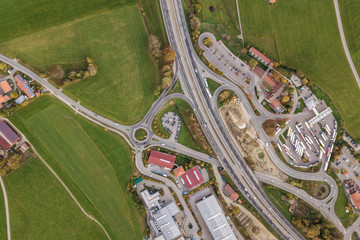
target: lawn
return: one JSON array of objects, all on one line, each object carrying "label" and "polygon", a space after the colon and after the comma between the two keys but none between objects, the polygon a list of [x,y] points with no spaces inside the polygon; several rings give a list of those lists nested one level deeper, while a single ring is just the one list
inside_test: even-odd
[{"label": "lawn", "polygon": [[[85,239],[108,239],[101,228],[97,224],[86,217],[63,187],[47,168],[43,164],[38,158],[31,158],[26,161],[22,167],[4,178],[8,197],[10,214],[11,230],[12,239]],[[4,223],[0,225],[6,226]]]},{"label": "lawn", "polygon": [[[122,1],[125,5],[110,0],[106,2],[98,0],[82,1],[76,4],[75,10],[67,5],[73,2],[66,0],[44,2],[39,9],[27,1],[25,5],[30,11],[23,11],[21,15],[18,8],[3,6],[2,11],[7,13],[1,17],[8,20],[6,24],[14,31],[19,28],[25,28],[21,35],[17,34],[7,41],[0,41],[0,52],[19,58],[38,70],[45,72],[50,65],[60,64],[68,70],[84,65],[86,57],[92,57],[98,67],[97,75],[66,87],[63,91],[75,100],[80,100],[81,104],[100,114],[125,124],[133,124],[141,119],[156,98],[153,93],[155,86],[160,84],[160,76],[158,63],[149,51],[147,32],[136,1],[130,0]],[[32,22],[45,22],[37,28],[32,25],[28,28],[27,21]],[[18,21],[11,21],[14,17]],[[5,16],[12,15],[10,19]],[[53,6],[56,10],[54,15]]]},{"label": "lawn", "polygon": [[214,94],[217,88],[221,86],[221,84],[209,78],[205,79],[207,80],[208,86],[210,91],[212,95]]},{"label": "lawn", "polygon": [[360,74],[360,25],[358,24],[360,20],[360,1],[356,0],[349,0],[345,1],[339,1],[340,10],[344,32],[347,42],[348,47],[352,57],[354,63],[359,74]]},{"label": "lawn", "polygon": [[[240,1],[240,11],[244,34],[246,43],[253,45],[274,60],[279,61],[286,65],[300,69],[312,80],[318,84],[326,93],[328,93],[345,120],[345,128],[356,138],[360,137],[360,111],[355,104],[360,102],[360,91],[356,83],[346,59],[339,35],[334,9],[332,2],[327,0],[320,0],[316,1],[306,0],[299,0],[281,1],[272,6],[261,0],[247,0],[245,1]],[[353,11],[354,15],[358,11]],[[355,19],[353,23],[358,23]]]},{"label": "lawn", "polygon": [[281,191],[280,190],[269,185],[265,185],[263,189],[265,193],[269,199],[281,213],[290,223],[293,215],[289,211],[291,204],[286,201],[282,200],[280,196],[285,195],[285,192]]},{"label": "lawn", "polygon": [[0,239],[7,239],[7,228],[6,219],[5,206],[4,197],[1,186],[0,188],[0,224]]},{"label": "lawn", "polygon": [[104,224],[112,239],[140,239],[144,230],[144,221],[139,215],[126,190],[126,185],[134,168],[129,147],[119,135],[105,130],[75,114],[63,104],[51,96],[42,96],[12,115],[10,119],[27,137],[39,153],[51,166],[71,190],[85,208],[89,212]]}]

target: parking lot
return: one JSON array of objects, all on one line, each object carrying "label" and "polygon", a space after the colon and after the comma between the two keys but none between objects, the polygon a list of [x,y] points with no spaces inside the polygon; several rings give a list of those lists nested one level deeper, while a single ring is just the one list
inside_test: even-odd
[{"label": "parking lot", "polygon": [[166,112],[161,119],[162,125],[171,135],[170,139],[173,140],[177,140],[178,138],[181,126],[181,122],[180,118],[176,113],[172,112]]},{"label": "parking lot", "polygon": [[[346,147],[342,148],[342,153],[339,157],[335,163],[331,163],[338,169],[339,169],[339,173],[338,175],[341,180],[352,179],[356,182],[356,184],[360,185],[360,179],[358,179],[358,175],[360,178],[360,165],[359,163],[355,161],[355,157],[351,154],[350,150]],[[346,173],[341,173],[342,169],[344,169]]]}]

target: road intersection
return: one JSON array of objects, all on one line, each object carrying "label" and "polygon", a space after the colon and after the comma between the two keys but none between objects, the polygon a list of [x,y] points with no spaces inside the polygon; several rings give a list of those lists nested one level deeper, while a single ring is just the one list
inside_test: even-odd
[{"label": "road intersection", "polygon": [[[260,124],[270,117],[278,117],[278,115],[264,111],[263,107],[253,98],[253,102],[262,115],[256,116],[244,93],[239,88],[239,83],[219,76],[207,68],[196,54],[193,48],[187,27],[183,9],[180,0],[160,0],[164,22],[170,43],[177,55],[175,63],[175,75],[172,83],[152,106],[140,122],[132,126],[123,125],[99,115],[83,106],[64,94],[50,83],[16,61],[0,54],[0,60],[12,66],[14,70],[22,72],[41,84],[55,96],[79,114],[97,124],[121,135],[136,152],[136,166],[142,174],[159,180],[172,187],[183,206],[187,217],[186,222],[197,226],[194,219],[175,184],[169,180],[151,173],[148,169],[143,166],[141,157],[144,150],[149,147],[154,146],[164,147],[212,164],[221,164],[229,173],[240,190],[274,228],[284,239],[304,239],[280,213],[267,198],[259,184],[259,180],[273,185],[300,196],[304,200],[310,203],[318,209],[330,220],[345,234],[346,240],[359,225],[360,221],[356,221],[354,225],[348,229],[344,228],[334,212],[334,206],[338,192],[336,182],[322,170],[317,173],[308,173],[300,172],[289,167],[279,159],[273,149],[269,148],[268,153],[276,166],[288,175],[294,178],[318,181],[326,181],[332,186],[330,195],[326,199],[329,203],[324,200],[316,200],[301,190],[291,187],[287,184],[258,173],[254,173],[249,169],[236,147],[222,120],[218,111],[216,100],[221,90],[230,89],[235,92],[251,117],[251,120],[261,139],[265,142],[269,141]],[[153,134],[151,127],[152,122],[157,113],[166,102],[174,98],[181,98],[188,102],[192,107],[199,121],[203,125],[203,130],[219,159],[210,159],[207,155],[187,148],[176,142],[163,139]],[[203,80],[205,76],[223,84],[215,93],[212,99],[208,98]],[[134,137],[134,130],[140,127],[146,128],[148,135],[147,139],[143,141],[137,141]],[[176,93],[167,95],[178,77],[184,90],[184,94]],[[253,92],[253,83],[246,87],[248,91]],[[192,230],[185,229],[196,236],[196,227]],[[294,117],[290,113],[289,118]]]}]

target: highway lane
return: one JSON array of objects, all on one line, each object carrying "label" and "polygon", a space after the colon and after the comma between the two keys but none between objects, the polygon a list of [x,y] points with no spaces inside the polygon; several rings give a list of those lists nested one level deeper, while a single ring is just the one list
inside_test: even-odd
[{"label": "highway lane", "polygon": [[[236,149],[231,143],[231,139],[227,138],[228,142],[224,139],[227,137],[226,132],[223,127],[217,129],[216,124],[219,124],[219,119],[210,118],[208,122],[213,127],[205,127],[204,130],[208,136],[208,129],[213,130],[214,134],[210,137],[215,136],[219,136],[221,140],[217,140],[218,146],[213,146],[213,147],[219,158],[225,165],[231,176],[233,176],[234,180],[240,187],[239,187],[246,195],[253,204],[274,227],[284,238],[303,239],[301,235],[293,228],[277,210],[272,208],[272,203],[267,198],[258,183],[254,187],[251,183],[257,183],[256,179],[243,161],[238,162],[245,171],[245,175],[241,176],[242,180],[241,182],[233,170],[238,168],[236,164],[237,160],[232,160],[231,167],[227,159],[222,157],[224,152],[231,159],[241,159]],[[199,87],[199,82],[204,84],[200,77],[191,53],[189,50],[191,43],[186,37],[187,29],[182,28],[186,28],[186,24],[182,23],[180,28],[176,28],[180,19],[168,19],[167,12],[169,11],[163,6],[166,1],[161,1],[164,16],[165,26],[169,35],[169,39],[174,39],[181,48],[181,56],[183,60],[186,59],[180,67],[185,66],[184,72],[188,72],[185,79],[190,81],[185,81],[185,88],[195,92],[192,94],[191,92],[193,101],[200,103],[198,111],[201,111],[203,116],[209,115],[213,114],[210,101],[206,96],[205,89],[204,87]],[[170,24],[175,24],[174,30],[177,31],[178,38],[172,38],[171,30],[167,21],[170,21]],[[172,7],[175,9],[178,7],[181,11],[176,10],[179,16],[183,15],[181,3]],[[173,48],[178,52],[177,45],[172,44]],[[242,183],[245,183],[252,188],[247,189]],[[288,225],[284,229],[284,222]],[[268,210],[269,208],[273,210],[270,213]],[[208,106],[200,106],[205,103]],[[269,219],[268,215],[271,216],[272,220]],[[252,196],[249,195],[248,191],[250,192]],[[190,84],[190,88],[186,86]],[[268,216],[264,213],[267,212]],[[227,143],[224,146],[223,143]]]}]

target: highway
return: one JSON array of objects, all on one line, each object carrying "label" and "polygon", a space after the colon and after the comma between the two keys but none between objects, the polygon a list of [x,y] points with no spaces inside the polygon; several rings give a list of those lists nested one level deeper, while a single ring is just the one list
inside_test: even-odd
[{"label": "highway", "polygon": [[[136,165],[143,174],[149,177],[153,174],[145,169],[140,157],[143,150],[151,146],[161,146],[213,164],[221,163],[228,172],[240,190],[274,228],[284,239],[304,239],[271,203],[264,193],[256,176],[266,183],[267,178],[261,177],[250,170],[240,154],[233,140],[222,121],[216,105],[217,94],[223,89],[231,89],[237,94],[247,111],[251,116],[251,120],[261,139],[265,142],[269,141],[260,124],[272,115],[268,113],[264,114],[261,105],[257,107],[262,113],[260,117],[254,115],[251,107],[244,94],[233,81],[216,75],[203,64],[194,51],[187,27],[183,9],[180,0],[160,0],[164,22],[170,43],[177,55],[175,63],[175,75],[172,83],[152,106],[140,122],[132,126],[126,126],[98,115],[67,96],[51,84],[14,60],[0,54],[0,60],[14,67],[14,71],[19,70],[44,86],[44,89],[48,90],[77,113],[95,123],[121,135],[136,152]],[[202,125],[205,134],[219,159],[210,158],[206,155],[187,148],[175,142],[160,138],[152,133],[151,124],[156,114],[166,102],[173,98],[181,98],[188,102],[193,108],[197,118]],[[268,153],[277,167],[290,176],[294,178],[328,182],[332,190],[330,194],[334,198],[327,204],[323,204],[323,200],[315,202],[331,210],[323,215],[328,218],[341,230],[348,236],[352,233],[359,224],[359,220],[349,230],[344,229],[334,213],[333,207],[338,193],[335,181],[324,172],[315,173],[306,173],[297,171],[289,167],[279,159],[273,149],[269,148]],[[207,94],[202,75],[210,76],[215,80],[224,84],[210,99]],[[148,131],[148,138],[144,141],[137,141],[134,137],[134,132],[138,127],[142,127]],[[184,90],[184,94],[177,93],[166,96],[178,77]],[[298,191],[283,183],[273,181],[273,185],[278,184],[279,188],[287,189],[291,192]],[[301,192],[301,198],[310,203],[312,199],[305,193]],[[175,191],[183,205],[183,199],[180,192]],[[173,185],[159,176],[169,187]],[[193,223],[192,215],[190,214],[188,221]]]}]

